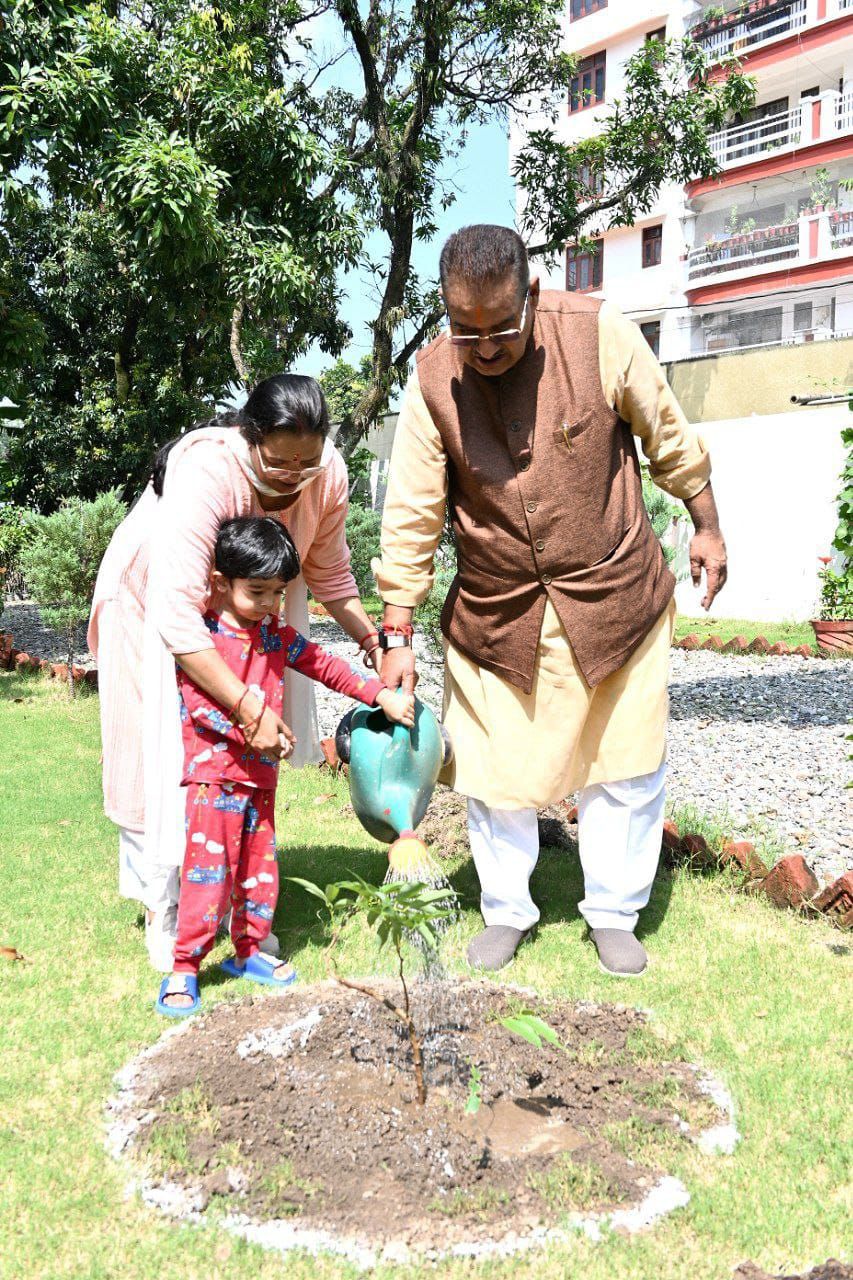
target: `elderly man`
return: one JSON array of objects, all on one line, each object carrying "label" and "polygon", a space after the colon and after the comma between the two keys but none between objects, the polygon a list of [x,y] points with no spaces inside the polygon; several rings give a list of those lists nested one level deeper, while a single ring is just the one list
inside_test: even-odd
[{"label": "elderly man", "polygon": [[711,487],[709,456],[684,417],[639,329],[608,303],[575,294],[540,290],[520,238],[509,228],[476,225],[453,234],[441,251],[440,274],[449,328],[420,353],[404,397],[394,444],[382,529],[383,679],[392,687],[415,680],[410,627],[414,608],[428,593],[447,503],[456,539],[458,570],[441,616],[445,645],[445,721],[455,744],[455,760],[445,780],[468,797],[468,826],[486,927],[468,947],[471,965],[494,971],[509,962],[540,916],[528,889],[539,851],[536,810],[579,790],[579,845],[586,889],[580,907],[606,973],[638,977],[648,959],[633,930],[651,892],[660,851],[664,809],[668,662],[674,616],[674,582],[646,514],[634,435],[640,439],[655,484],[684,502],[695,527],[689,558],[694,585],[706,571],[705,609],[726,581],[726,554]]}]

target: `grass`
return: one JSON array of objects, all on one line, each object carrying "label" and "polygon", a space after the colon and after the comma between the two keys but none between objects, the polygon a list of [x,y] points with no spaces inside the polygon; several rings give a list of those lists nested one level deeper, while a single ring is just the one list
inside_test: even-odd
[{"label": "grass", "polygon": [[[15,945],[27,962],[0,961],[3,1019],[0,1034],[0,1269],[1,1280],[206,1280],[243,1270],[257,1280],[355,1280],[356,1269],[345,1260],[296,1254],[286,1259],[216,1230],[176,1225],[125,1192],[124,1172],[103,1150],[104,1106],[116,1071],[167,1028],[152,1008],[159,980],[145,960],[139,910],[116,896],[116,832],[101,814],[97,697],[85,694],[72,703],[48,682],[4,672],[0,676],[0,750],[5,767],[0,799],[0,945]],[[544,850],[532,886],[544,912],[536,942],[522,950],[505,980],[556,998],[635,1002],[649,1010],[664,1047],[675,1044],[721,1076],[734,1096],[743,1140],[732,1157],[707,1158],[687,1143],[675,1170],[691,1190],[691,1203],[649,1232],[633,1238],[612,1234],[597,1245],[581,1237],[547,1250],[481,1265],[462,1259],[435,1264],[440,1280],[557,1280],[580,1273],[588,1280],[723,1280],[746,1258],[773,1272],[799,1272],[832,1256],[849,1256],[849,1157],[843,1100],[849,1093],[850,939],[818,921],[808,923],[734,890],[729,880],[661,869],[640,931],[653,959],[641,983],[621,984],[598,971],[576,906],[582,892],[578,868],[563,850]],[[347,783],[316,769],[283,778],[279,814],[284,873],[328,883],[351,869],[376,882],[385,874],[385,853],[343,814]],[[323,977],[325,932],[307,895],[285,884],[276,926],[303,982]],[[464,949],[479,924],[476,880],[469,860],[448,866],[463,905],[462,925],[448,939],[448,963],[464,973]],[[339,958],[344,973],[392,972],[392,957],[378,956],[370,933],[351,928]],[[228,949],[220,943],[201,973],[204,1006],[243,995],[215,966]],[[190,1097],[174,1120],[187,1142],[205,1106]],[[377,1280],[417,1274],[390,1262],[375,1269]]]},{"label": "grass", "polygon": [[770,644],[783,641],[792,649],[804,644],[815,647],[815,634],[809,622],[773,622],[726,618],[692,617],[677,615],[674,639],[679,641],[689,634],[695,634],[704,640],[710,636],[719,635],[725,643],[739,635],[744,635],[750,641],[759,636],[764,636]]},{"label": "grass", "polygon": [[620,1199],[618,1191],[601,1171],[590,1164],[574,1160],[570,1155],[563,1155],[555,1158],[548,1170],[529,1175],[526,1183],[555,1211],[584,1210]]},{"label": "grass", "polygon": [[473,1192],[465,1191],[458,1187],[445,1195],[436,1197],[427,1204],[428,1211],[451,1218],[472,1218],[476,1221],[488,1221],[498,1210],[506,1210],[510,1204],[510,1198],[507,1192],[487,1185]]}]

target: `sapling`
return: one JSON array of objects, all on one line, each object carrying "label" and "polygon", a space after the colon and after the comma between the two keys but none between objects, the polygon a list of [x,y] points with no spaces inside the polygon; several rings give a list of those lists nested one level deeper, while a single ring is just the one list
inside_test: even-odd
[{"label": "sapling", "polygon": [[[290,880],[321,901],[333,929],[326,953],[333,975],[339,984],[368,996],[389,1010],[405,1028],[411,1046],[418,1104],[424,1105],[426,1097],[421,1038],[413,1018],[403,948],[404,937],[420,939],[429,955],[437,950],[436,924],[454,914],[452,890],[431,888],[419,882],[393,882],[375,886],[356,876],[353,880],[333,883],[322,889],[314,883],[293,876]],[[402,1007],[368,986],[343,977],[337,971],[333,950],[347,921],[356,914],[363,914],[369,926],[375,929],[381,950],[389,941],[397,953],[399,978],[402,991]]]}]

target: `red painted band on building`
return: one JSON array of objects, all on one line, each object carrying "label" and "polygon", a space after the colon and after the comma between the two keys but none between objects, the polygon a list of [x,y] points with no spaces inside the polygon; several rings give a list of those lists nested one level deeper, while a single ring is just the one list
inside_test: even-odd
[{"label": "red painted band on building", "polygon": [[819,263],[812,263],[759,276],[754,275],[736,280],[731,280],[687,290],[686,295],[689,306],[733,300],[765,291],[772,292],[781,288],[836,281],[853,277],[853,255],[841,258],[835,258]]},{"label": "red painted band on building", "polygon": [[747,182],[753,182],[807,166],[828,164],[835,160],[849,157],[851,150],[851,139],[849,135],[795,149],[780,156],[770,156],[722,173],[711,178],[698,180],[685,186],[688,196],[692,197]]}]

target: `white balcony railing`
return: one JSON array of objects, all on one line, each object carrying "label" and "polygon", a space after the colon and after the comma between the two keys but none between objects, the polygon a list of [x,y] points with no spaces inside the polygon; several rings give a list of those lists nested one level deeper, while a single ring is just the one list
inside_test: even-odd
[{"label": "white balcony railing", "polygon": [[[845,134],[853,132],[853,88],[848,88],[838,94],[835,111],[835,133],[840,134]],[[850,6],[853,10],[853,0],[850,0]]]},{"label": "white balcony railing", "polygon": [[830,213],[829,225],[830,229],[830,245],[832,250],[839,250],[853,246],[853,210]]},{"label": "white balcony railing", "polygon": [[721,168],[728,169],[783,151],[803,147],[853,133],[853,88],[846,88],[842,91],[828,90],[804,100],[787,111],[724,129],[710,136],[709,143],[713,155]]},{"label": "white balcony railing", "polygon": [[703,277],[774,266],[778,263],[798,257],[800,252],[800,227],[796,222],[780,226],[765,228],[744,234],[738,234],[706,244],[701,248],[693,250],[688,256],[688,277],[691,282]]},{"label": "white balcony railing", "polygon": [[[745,15],[734,19],[728,17],[708,23],[704,22],[693,28],[693,37],[715,61],[733,54],[741,55],[755,47],[801,30],[807,23],[807,0],[782,0],[782,3],[760,6],[756,2]],[[843,0],[838,0],[839,7],[843,7]]]},{"label": "white balcony railing", "polygon": [[728,167],[763,156],[772,151],[799,145],[802,132],[802,106],[797,106],[792,109],[754,122],[728,128],[711,135],[709,143],[714,158],[721,167]]}]

